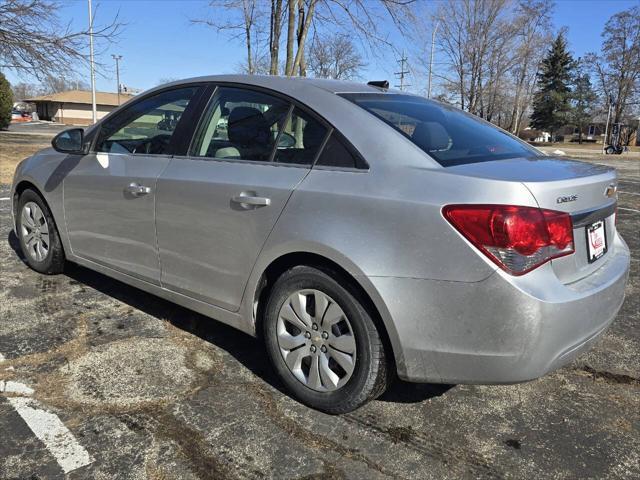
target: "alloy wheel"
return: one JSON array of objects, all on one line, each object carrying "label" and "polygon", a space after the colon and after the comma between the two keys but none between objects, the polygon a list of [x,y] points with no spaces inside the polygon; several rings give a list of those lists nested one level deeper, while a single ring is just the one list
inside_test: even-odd
[{"label": "alloy wheel", "polygon": [[356,359],[356,343],[352,327],[342,308],[331,297],[318,290],[307,289],[297,291],[288,297],[279,311],[277,323],[277,338],[279,349],[288,368],[297,379],[310,389],[321,392],[333,391],[342,387],[349,379],[354,371]]},{"label": "alloy wheel", "polygon": [[26,253],[33,261],[42,262],[47,256],[50,246],[49,226],[42,210],[35,202],[27,202],[23,207],[21,214],[21,235],[26,249]]}]

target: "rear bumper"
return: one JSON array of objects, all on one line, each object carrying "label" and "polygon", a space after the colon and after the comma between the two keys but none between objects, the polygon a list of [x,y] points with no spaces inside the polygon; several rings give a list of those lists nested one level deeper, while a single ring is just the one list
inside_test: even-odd
[{"label": "rear bumper", "polygon": [[399,377],[409,381],[421,382],[498,384],[522,382],[536,378],[569,362],[593,344],[612,322],[623,302],[630,261],[629,250],[620,237],[616,235],[614,246],[600,268],[587,277],[570,284],[561,284],[549,263],[522,277],[513,277],[499,270],[485,280],[473,283],[385,277],[369,277],[387,306],[397,332],[399,351],[395,351]]}]

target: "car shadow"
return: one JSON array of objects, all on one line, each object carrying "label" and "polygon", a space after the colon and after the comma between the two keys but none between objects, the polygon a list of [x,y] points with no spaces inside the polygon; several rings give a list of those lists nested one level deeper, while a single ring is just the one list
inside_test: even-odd
[{"label": "car shadow", "polygon": [[[167,320],[174,326],[207,342],[227,352],[254,374],[285,395],[288,394],[266,360],[267,354],[261,341],[236,329],[193,311],[84,267],[68,262],[65,268],[64,275],[75,281],[83,284],[160,320]],[[443,395],[454,385],[426,384],[415,384],[396,379],[388,389],[378,400],[386,402],[401,403],[417,403]],[[9,244],[21,261],[25,261],[17,236],[11,231],[8,238]]]}]

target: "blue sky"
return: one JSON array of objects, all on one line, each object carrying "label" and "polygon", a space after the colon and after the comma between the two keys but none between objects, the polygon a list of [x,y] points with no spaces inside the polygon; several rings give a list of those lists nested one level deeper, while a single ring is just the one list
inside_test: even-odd
[{"label": "blue sky", "polygon": [[[119,12],[120,17],[127,25],[117,44],[108,46],[98,59],[106,65],[105,74],[97,78],[97,88],[101,91],[115,91],[115,69],[110,54],[115,53],[123,56],[121,64],[121,82],[135,88],[147,89],[157,84],[164,78],[183,78],[201,75],[236,72],[245,52],[243,44],[232,40],[210,28],[190,25],[189,19],[211,13],[207,6],[208,2],[199,0],[93,0],[96,13],[96,24],[105,24]],[[601,42],[600,34],[606,21],[611,15],[637,4],[637,0],[560,0],[556,2],[554,21],[556,28],[567,26],[569,45],[575,56],[580,56],[589,51],[599,51]],[[88,22],[87,0],[74,0],[65,3],[60,12],[61,22],[76,28],[84,28]],[[393,73],[399,69],[391,54],[376,58],[367,58],[368,66],[364,74],[367,79],[388,79],[394,84]],[[6,72],[10,82],[35,80],[27,78],[20,78],[11,72]],[[89,72],[79,71],[79,77],[89,81]],[[422,82],[421,77],[416,77],[413,82]]]}]

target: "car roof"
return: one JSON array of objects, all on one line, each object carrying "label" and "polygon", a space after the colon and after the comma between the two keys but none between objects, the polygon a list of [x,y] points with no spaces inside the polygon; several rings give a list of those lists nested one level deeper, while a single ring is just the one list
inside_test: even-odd
[{"label": "car roof", "polygon": [[[164,89],[198,84],[209,83],[232,86],[244,86],[262,88],[283,94],[301,103],[327,122],[352,144],[371,166],[374,163],[379,165],[388,164],[396,168],[399,157],[403,162],[424,165],[425,153],[399,133],[378,118],[340,95],[344,93],[390,95],[407,95],[407,91],[387,90],[362,83],[325,79],[254,75],[233,75],[215,75],[183,79],[148,90],[140,96],[146,97]],[[438,163],[432,160],[433,167],[442,168]],[[130,101],[119,108],[126,108]]]},{"label": "car roof", "polygon": [[389,91],[362,83],[351,81],[302,77],[293,77],[262,75],[248,75],[230,74],[228,75],[214,75],[190,78],[173,82],[176,84],[195,83],[202,82],[217,82],[234,83],[257,86],[272,89],[278,91],[287,91],[291,89],[299,90],[308,89],[320,89],[330,93],[399,93],[401,92]]}]

